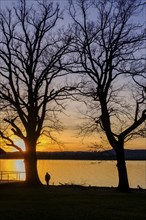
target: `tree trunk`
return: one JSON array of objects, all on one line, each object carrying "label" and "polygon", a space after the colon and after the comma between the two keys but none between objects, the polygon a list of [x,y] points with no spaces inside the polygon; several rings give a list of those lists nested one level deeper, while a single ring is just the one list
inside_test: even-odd
[{"label": "tree trunk", "polygon": [[130,191],[128,178],[126,165],[125,160],[124,149],[122,148],[121,147],[119,151],[119,148],[117,152],[116,150],[117,162],[117,166],[119,179],[118,190],[124,192],[128,192]]},{"label": "tree trunk", "polygon": [[25,152],[24,158],[24,162],[26,175],[26,179],[25,181],[27,185],[32,186],[40,186],[42,184],[39,178],[37,168],[37,161],[36,152],[28,151],[29,152]]}]

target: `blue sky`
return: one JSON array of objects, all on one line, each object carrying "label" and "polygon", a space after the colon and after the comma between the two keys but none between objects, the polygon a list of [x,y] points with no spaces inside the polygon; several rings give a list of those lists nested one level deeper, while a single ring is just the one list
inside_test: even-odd
[{"label": "blue sky", "polygon": [[[66,140],[66,147],[62,149],[65,150],[71,150],[74,148],[75,150],[79,150],[88,149],[89,143],[90,145],[91,138],[85,138],[84,142],[80,139],[77,138],[77,133],[75,130],[75,128],[77,124],[79,119],[77,116],[77,112],[75,109],[75,105],[73,102],[68,108],[68,116],[70,117],[66,117],[66,118],[62,120],[66,120],[66,125],[64,126],[68,127],[68,130],[63,132],[63,134],[61,134],[61,138]],[[17,4],[18,1],[16,0],[0,0],[0,5],[2,10],[5,6],[12,7],[15,2]],[[129,147],[133,148],[134,147],[138,148],[137,147],[141,148],[145,147],[145,140],[139,141],[138,139],[137,142],[131,142],[129,143]],[[146,5],[145,7],[145,11],[139,15],[136,19],[139,19],[146,23]],[[68,1],[66,0],[53,0],[53,2],[60,2],[60,6],[62,7],[66,6]],[[93,137],[92,135],[92,144],[97,138],[97,136]],[[27,0],[27,2],[31,3],[35,3],[35,0]],[[53,143],[49,143],[50,144],[52,144],[52,149],[54,149],[55,145],[54,147]],[[68,20],[64,20],[65,24],[69,21]],[[80,103],[78,104],[79,103],[75,104],[79,107],[80,107]],[[54,150],[58,150],[57,146]],[[47,141],[46,145],[48,145],[48,143]],[[49,148],[48,149],[49,151]]]}]

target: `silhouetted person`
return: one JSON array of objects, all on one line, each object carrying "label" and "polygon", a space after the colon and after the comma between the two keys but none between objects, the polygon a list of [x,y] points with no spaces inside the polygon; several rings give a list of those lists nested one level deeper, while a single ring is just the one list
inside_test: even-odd
[{"label": "silhouetted person", "polygon": [[46,172],[45,177],[46,184],[49,185],[50,175],[48,172]]},{"label": "silhouetted person", "polygon": [[142,190],[142,187],[139,185],[137,185],[138,189],[141,190]]}]

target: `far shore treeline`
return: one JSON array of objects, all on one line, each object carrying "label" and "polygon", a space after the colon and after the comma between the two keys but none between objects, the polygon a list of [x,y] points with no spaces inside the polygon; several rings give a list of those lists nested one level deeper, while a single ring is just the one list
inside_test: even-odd
[{"label": "far shore treeline", "polygon": [[[53,152],[37,152],[37,158],[39,159],[43,159],[66,160],[114,160],[116,159],[116,155],[114,151],[112,150],[106,150],[104,151],[71,151]],[[125,152],[125,159],[128,160],[146,160],[146,150],[144,149],[140,149],[132,150],[126,149]],[[0,159],[23,159],[23,155],[19,152],[6,152],[2,154],[0,154]]]}]

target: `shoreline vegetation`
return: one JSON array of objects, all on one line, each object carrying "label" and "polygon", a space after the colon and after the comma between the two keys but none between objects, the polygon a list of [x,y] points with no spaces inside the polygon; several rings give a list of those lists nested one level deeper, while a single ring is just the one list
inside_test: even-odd
[{"label": "shoreline vegetation", "polygon": [[0,192],[1,196],[0,205],[1,218],[7,220],[9,219],[14,220],[21,219],[28,220],[26,219],[37,220],[58,220],[62,219],[73,220],[73,219],[80,220],[85,220],[89,219],[94,220],[100,219],[101,220],[109,219],[114,220],[129,219],[138,220],[142,220],[146,219],[145,204],[146,194],[146,190],[132,189],[130,193],[121,193],[115,188],[111,187],[88,187],[77,185],[71,185],[61,184],[57,186],[49,186],[43,185],[40,187],[28,187],[22,182],[20,183],[9,183],[0,185]]},{"label": "shoreline vegetation", "polygon": [[[107,150],[103,151],[93,151],[95,152],[87,151],[71,151],[53,152],[37,152],[37,157],[38,159],[55,160],[116,160],[116,156],[114,151],[112,150]],[[146,160],[146,150],[144,149],[138,150],[132,150],[126,149],[125,152],[125,159],[128,160]],[[0,154],[0,159],[23,159],[23,155],[19,152],[6,152],[2,154]]]}]

